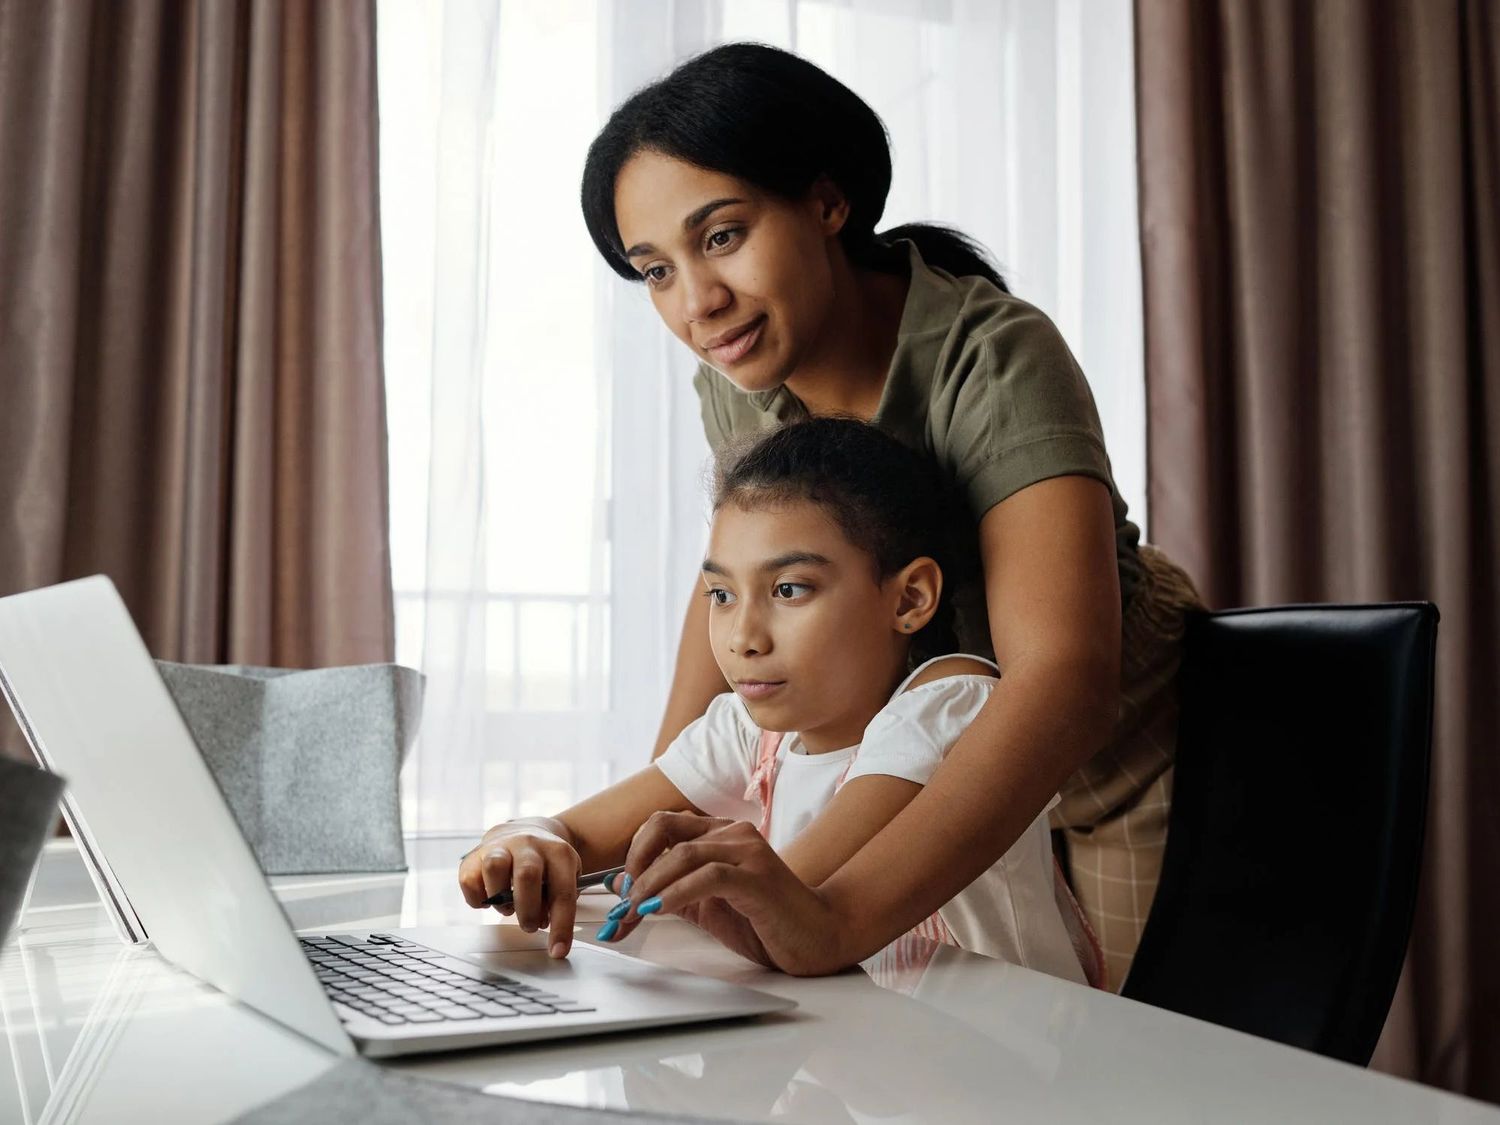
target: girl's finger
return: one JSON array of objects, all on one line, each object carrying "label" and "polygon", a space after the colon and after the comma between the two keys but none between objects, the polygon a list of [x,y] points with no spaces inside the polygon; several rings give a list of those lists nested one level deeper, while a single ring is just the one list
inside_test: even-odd
[{"label": "girl's finger", "polygon": [[511,885],[516,918],[523,932],[532,933],[537,931],[544,922],[544,913],[542,889],[546,868],[543,858],[531,847],[518,848],[512,860]]},{"label": "girl's finger", "polygon": [[571,946],[578,894],[577,881],[579,873],[578,855],[570,848],[565,850],[558,848],[548,858],[547,881],[548,885],[546,925],[549,929],[549,954],[556,958],[565,957]]},{"label": "girl's finger", "polygon": [[467,904],[472,908],[477,908],[482,905],[485,898],[481,857],[481,852],[477,849],[465,855],[460,865],[458,876],[461,891]]},{"label": "girl's finger", "polygon": [[512,856],[509,849],[499,846],[495,846],[479,850],[476,856],[480,872],[479,882],[481,894],[478,903],[470,903],[476,905],[510,887],[511,881]]}]

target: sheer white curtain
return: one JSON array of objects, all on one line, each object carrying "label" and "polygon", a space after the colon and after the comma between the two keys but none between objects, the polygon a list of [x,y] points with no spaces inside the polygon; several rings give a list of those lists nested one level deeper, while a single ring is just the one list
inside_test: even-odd
[{"label": "sheer white curtain", "polygon": [[503,817],[554,810],[646,762],[668,690],[681,618],[707,533],[702,477],[708,454],[690,381],[694,361],[658,320],[643,289],[620,281],[597,261],[577,208],[578,181],[586,147],[615,104],[689,55],[721,42],[749,39],[793,49],[848,83],[878,111],[891,131],[896,175],[882,226],[924,218],[955,224],[990,247],[1016,291],[1054,316],[1095,387],[1121,490],[1139,517],[1144,488],[1144,436],[1130,0],[970,2],[756,0],[482,3],[475,0],[382,0],[379,8],[383,226],[391,438],[393,562],[398,601],[398,656],[430,676],[422,740],[406,774],[406,826],[419,834],[468,834]]}]

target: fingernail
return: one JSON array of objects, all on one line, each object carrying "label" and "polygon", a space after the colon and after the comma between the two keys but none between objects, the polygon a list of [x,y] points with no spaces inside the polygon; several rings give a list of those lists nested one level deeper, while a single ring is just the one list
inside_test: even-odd
[{"label": "fingernail", "polygon": [[623,874],[621,886],[619,893],[622,897],[629,895],[633,881],[628,872]]},{"label": "fingernail", "polygon": [[662,904],[659,896],[653,896],[640,904],[637,908],[637,914],[640,916],[648,915],[661,909]]},{"label": "fingernail", "polygon": [[555,942],[550,949],[550,956],[555,959],[562,959],[566,953],[566,945],[562,942]]},{"label": "fingernail", "polygon": [[596,939],[602,941],[610,941],[618,931],[619,927],[619,922],[615,920],[609,920],[599,930],[596,935]]},{"label": "fingernail", "polygon": [[617,920],[623,917],[630,910],[631,903],[629,899],[624,899],[607,913],[607,920]]},{"label": "fingernail", "polygon": [[614,888],[613,883],[617,875],[615,874],[611,874],[605,878],[602,884],[606,891],[610,893],[614,893]]}]

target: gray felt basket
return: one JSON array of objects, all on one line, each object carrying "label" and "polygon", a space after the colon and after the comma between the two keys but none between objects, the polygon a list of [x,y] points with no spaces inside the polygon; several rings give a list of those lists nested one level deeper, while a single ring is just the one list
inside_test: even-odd
[{"label": "gray felt basket", "polygon": [[228,665],[202,666],[157,661],[160,671],[265,873],[274,875],[405,870],[399,799],[399,771],[420,724],[423,676],[410,668],[387,664],[300,671]]}]

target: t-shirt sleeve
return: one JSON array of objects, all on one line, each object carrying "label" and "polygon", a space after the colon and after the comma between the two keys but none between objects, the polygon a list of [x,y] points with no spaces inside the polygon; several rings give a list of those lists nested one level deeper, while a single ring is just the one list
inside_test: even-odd
[{"label": "t-shirt sleeve", "polygon": [[867,725],[858,753],[845,781],[867,774],[896,776],[925,786],[947,752],[986,702],[995,681],[989,677],[964,675],[940,678],[899,693]]},{"label": "t-shirt sleeve", "polygon": [[1099,416],[1089,386],[1060,333],[1044,313],[1011,297],[1002,314],[989,317],[982,330],[972,333],[957,358],[947,387],[951,412],[946,441],[947,459],[977,519],[998,503],[1031,484],[1063,475],[1081,475],[1097,479],[1114,490]]},{"label": "t-shirt sleeve", "polygon": [[730,424],[724,415],[716,393],[714,380],[722,380],[723,376],[701,363],[693,376],[693,387],[698,396],[704,431],[712,451],[717,454],[730,435]]},{"label": "t-shirt sleeve", "polygon": [[688,725],[654,763],[694,806],[709,815],[742,820],[757,820],[760,812],[758,803],[743,799],[757,760],[760,733],[736,692],[717,694],[703,715]]},{"label": "t-shirt sleeve", "polygon": [[[888,775],[925,785],[987,701],[998,680],[988,676],[960,675],[940,678],[902,692],[889,702],[868,724],[858,753],[845,781],[866,775]],[[1055,794],[1047,810],[1059,802]]]}]

